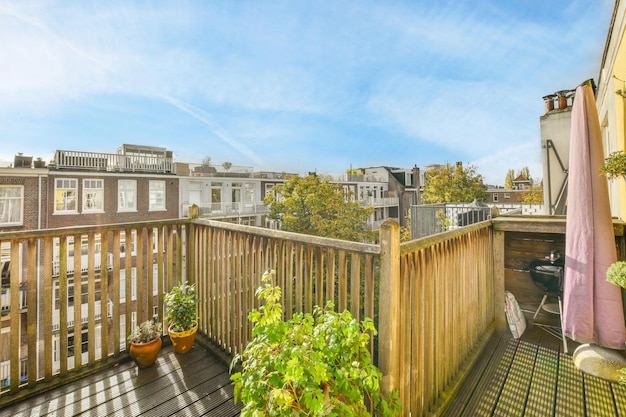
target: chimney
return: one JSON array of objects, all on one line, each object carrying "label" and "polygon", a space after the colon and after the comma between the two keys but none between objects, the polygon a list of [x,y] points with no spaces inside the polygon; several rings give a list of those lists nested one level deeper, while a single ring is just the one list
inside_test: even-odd
[{"label": "chimney", "polygon": [[545,109],[546,113],[548,113],[554,110],[554,99],[556,96],[555,94],[551,94],[543,97],[543,98],[545,102]]}]

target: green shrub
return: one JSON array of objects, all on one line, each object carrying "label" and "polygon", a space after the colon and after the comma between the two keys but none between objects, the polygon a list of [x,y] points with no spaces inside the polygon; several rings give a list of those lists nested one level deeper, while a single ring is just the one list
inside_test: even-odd
[{"label": "green shrub", "polygon": [[361,324],[347,311],[336,313],[331,302],[325,308],[315,307],[313,314],[296,314],[287,322],[283,321],[283,307],[279,302],[282,290],[271,283],[274,271],[263,274],[263,283],[255,295],[265,304],[249,314],[249,320],[254,324],[253,339],[241,354],[236,356],[231,363],[231,371],[241,360],[242,371],[231,375],[235,390],[235,401],[241,400],[244,405],[240,416],[292,416],[296,415],[317,416],[370,416],[366,404],[371,404],[377,415],[388,416],[398,415],[402,408],[396,390],[387,398],[380,391],[381,372],[373,364],[367,347],[370,339],[368,332],[376,333],[372,320],[366,318]]},{"label": "green shrub", "polygon": [[182,332],[187,331],[193,328],[195,324],[197,316],[196,309],[196,305],[199,301],[196,296],[196,290],[195,285],[189,285],[186,281],[174,287],[164,297],[168,321],[168,325],[176,332]]},{"label": "green shrub", "polygon": [[626,262],[622,261],[619,261],[614,263],[608,268],[607,273],[607,281],[626,289]]},{"label": "green shrub", "polygon": [[609,178],[613,178],[622,176],[626,175],[626,153],[623,151],[618,151],[610,154],[603,164],[600,168],[600,172],[604,174]]},{"label": "green shrub", "polygon": [[162,328],[161,323],[156,322],[154,319],[145,321],[135,328],[127,338],[128,342],[131,342],[141,344],[150,342],[162,336]]}]

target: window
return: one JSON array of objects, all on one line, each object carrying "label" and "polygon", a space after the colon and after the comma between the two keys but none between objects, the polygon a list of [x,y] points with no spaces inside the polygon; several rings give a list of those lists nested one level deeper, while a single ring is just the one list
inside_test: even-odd
[{"label": "window", "polygon": [[136,180],[118,180],[118,211],[136,211]]},{"label": "window", "polygon": [[504,193],[504,198],[506,199],[510,199],[510,193]]},{"label": "window", "polygon": [[149,211],[160,210],[165,210],[165,181],[149,181]]},{"label": "window", "polygon": [[195,204],[199,206],[201,205],[202,201],[202,183],[200,182],[194,181],[190,181],[189,184],[189,203],[190,205]]},{"label": "window", "polygon": [[78,181],[75,179],[56,179],[55,184],[55,208],[54,212],[57,214],[62,214],[77,213],[77,193]]},{"label": "window", "polygon": [[493,202],[498,202],[498,193],[493,193]]},{"label": "window", "polygon": [[[75,291],[74,278],[68,278],[67,283],[67,306],[72,308],[75,304],[75,297],[79,295]],[[87,278],[81,279],[80,305],[87,305],[89,299]],[[60,284],[57,279],[54,283],[54,310],[60,310]],[[94,293],[96,302],[101,300],[101,281],[98,277],[94,283]]]},{"label": "window", "polygon": [[23,197],[24,193],[23,186],[0,186],[0,226],[23,225],[23,204],[24,200]]},{"label": "window", "polygon": [[132,230],[131,235],[127,242],[125,231],[120,232],[120,257],[125,257],[128,248],[130,246],[131,256],[136,256],[136,252],[137,232],[136,230]]},{"label": "window", "polygon": [[214,211],[220,211],[221,209],[221,202],[222,200],[221,195],[221,191],[222,183],[213,183],[211,187],[211,210]]},{"label": "window", "polygon": [[104,185],[102,179],[85,179],[83,182],[83,212],[104,212]]},{"label": "window", "polygon": [[[120,303],[126,303],[126,270],[121,268],[120,273]],[[136,300],[137,274],[136,267],[131,268],[131,300],[134,301]]]},{"label": "window", "polygon": [[233,183],[232,186],[231,194],[232,210],[237,211],[241,211],[240,204],[242,201],[242,184],[240,183]]},{"label": "window", "polygon": [[154,264],[152,269],[153,269],[152,273],[153,277],[153,295],[156,296],[158,295],[158,264],[156,263]]}]

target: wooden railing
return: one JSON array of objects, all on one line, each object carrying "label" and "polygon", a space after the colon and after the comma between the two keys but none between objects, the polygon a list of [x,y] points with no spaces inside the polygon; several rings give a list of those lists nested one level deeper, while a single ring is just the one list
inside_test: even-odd
[{"label": "wooden railing", "polygon": [[[39,389],[52,386],[118,360],[126,345],[126,337],[133,326],[156,315],[163,322],[163,293],[185,277],[184,255],[187,224],[185,220],[90,227],[81,227],[36,231],[0,233],[0,248],[10,251],[10,285],[2,291],[8,295],[9,309],[3,309],[0,324],[0,361],[5,371],[0,382],[0,405],[21,398]],[[135,256],[126,256],[121,249],[122,240],[126,247],[136,247]],[[87,253],[87,255],[68,257],[69,243],[72,239],[73,253]],[[27,358],[27,373],[20,369],[20,365]],[[81,271],[81,275],[74,276],[73,271]],[[68,265],[68,259],[73,260],[73,265]],[[6,361],[10,364],[7,375]]]},{"label": "wooden railing", "polygon": [[381,230],[382,259],[381,268],[379,367],[385,376],[383,389],[398,388],[404,407],[404,415],[424,416],[444,405],[444,394],[463,377],[465,368],[472,363],[496,325],[498,313],[503,314],[503,310],[497,310],[503,290],[494,273],[494,251],[491,222],[488,221],[399,245],[399,225],[386,223]]},{"label": "wooden railing", "polygon": [[[494,272],[494,252],[491,221],[400,245],[398,224],[390,220],[382,225],[379,245],[361,244],[200,219],[60,229],[31,232],[0,233],[0,244],[10,244],[11,262],[10,293],[11,305],[19,305],[20,282],[27,285],[27,310],[10,309],[1,324],[9,328],[0,339],[0,355],[8,355],[10,378],[0,383],[0,406],[108,365],[124,354],[125,338],[134,325],[156,314],[163,321],[163,293],[184,278],[197,284],[200,301],[198,312],[201,338],[229,357],[241,352],[250,339],[252,330],[246,316],[258,303],[254,294],[264,270],[275,269],[277,284],[282,287],[286,319],[298,311],[312,312],[314,306],[332,301],[338,310],[349,309],[356,318],[373,317],[380,334],[369,345],[384,375],[383,389],[399,389],[406,415],[421,416],[437,408],[445,390],[456,382],[463,368],[480,350],[482,341],[489,335],[498,316],[498,292],[503,289]],[[81,331],[88,335],[83,356],[76,337],[73,357],[68,352],[73,323],[84,323]],[[74,266],[67,265],[68,238],[73,237],[74,253],[85,253],[85,235],[87,256],[73,256]],[[70,309],[71,282],[75,286],[73,302],[88,306]],[[77,290],[78,280],[67,271],[83,271],[81,290]],[[40,358],[28,361],[28,372],[21,372],[19,363],[25,358]],[[59,276],[54,277],[53,260],[58,260]],[[131,277],[135,267],[137,285],[133,289]],[[120,252],[122,238],[125,247],[136,251]],[[96,320],[111,315],[110,321]],[[96,253],[103,262],[96,262]]]},{"label": "wooden railing", "polygon": [[311,312],[314,305],[322,306],[331,300],[341,312],[348,308],[356,318],[375,317],[376,272],[379,255],[378,246],[289,233],[206,220],[195,220],[190,227],[189,276],[198,286],[201,303],[199,308],[200,332],[206,335],[211,341],[231,355],[241,352],[251,338],[251,328],[247,319],[248,313],[259,305],[254,294],[263,272],[272,269],[276,271],[277,283],[282,289],[283,302],[286,318],[290,318],[294,312]]}]

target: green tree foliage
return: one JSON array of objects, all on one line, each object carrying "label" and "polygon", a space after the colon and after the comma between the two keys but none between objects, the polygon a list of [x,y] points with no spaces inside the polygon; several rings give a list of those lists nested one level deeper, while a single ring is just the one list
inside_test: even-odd
[{"label": "green tree foliage", "polygon": [[241,400],[243,407],[241,411],[241,417],[270,416],[371,416],[366,404],[371,404],[375,416],[400,416],[401,407],[398,392],[394,390],[388,398],[381,393],[380,384],[382,377],[380,370],[374,365],[367,347],[371,336],[377,334],[372,319],[366,318],[360,324],[347,310],[342,313],[334,312],[332,302],[325,308],[315,307],[313,314],[296,313],[290,321],[283,321],[283,307],[280,303],[281,297],[281,287],[271,285],[274,271],[269,271],[262,276],[263,283],[256,293],[262,307],[249,313],[248,319],[255,325],[252,332],[253,338],[242,353],[234,358],[231,364],[231,372],[240,361],[242,370],[231,375],[234,387],[235,401]]},{"label": "green tree foliage", "polygon": [[266,195],[264,203],[270,208],[269,218],[280,221],[281,230],[345,240],[360,242],[374,240],[371,231],[366,230],[366,224],[368,219],[373,212],[373,207],[361,207],[360,203],[354,199],[352,194],[347,195],[341,185],[332,183],[316,175],[310,175],[306,177],[294,176],[284,184],[274,187],[275,193]]},{"label": "green tree foliage", "polygon": [[427,204],[438,203],[460,203],[471,202],[475,199],[486,199],[487,195],[482,175],[478,174],[475,167],[471,165],[465,168],[462,164],[452,165],[448,163],[440,168],[429,170],[425,173],[426,181],[422,195],[422,201]]}]

